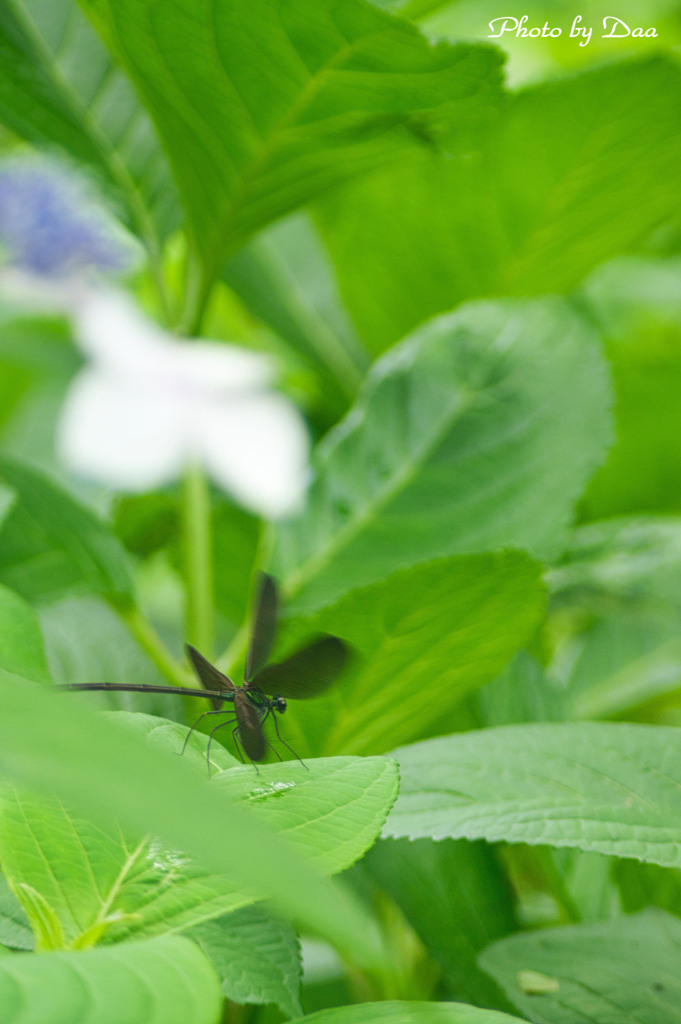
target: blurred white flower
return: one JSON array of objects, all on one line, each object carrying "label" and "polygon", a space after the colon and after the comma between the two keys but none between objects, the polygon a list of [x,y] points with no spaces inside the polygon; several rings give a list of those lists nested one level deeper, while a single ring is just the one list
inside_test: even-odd
[{"label": "blurred white flower", "polygon": [[308,435],[299,413],[287,399],[269,389],[275,373],[267,357],[231,345],[202,341],[179,341],[145,318],[125,295],[111,291],[91,291],[83,295],[72,314],[76,338],[88,361],[67,393],[58,429],[58,450],[66,466],[78,473],[119,490],[138,491],[156,488],[174,480],[188,464],[201,464],[214,481],[243,505],[271,519],[295,512],[302,500],[308,478]]}]

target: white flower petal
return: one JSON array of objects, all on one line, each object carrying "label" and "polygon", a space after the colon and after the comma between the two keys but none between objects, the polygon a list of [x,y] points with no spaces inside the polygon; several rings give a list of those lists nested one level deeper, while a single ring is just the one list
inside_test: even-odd
[{"label": "white flower petal", "polygon": [[308,464],[309,438],[304,424],[295,407],[281,395],[273,394],[247,395],[224,404],[213,403],[196,412],[196,447],[211,476],[228,492],[247,507],[269,518],[276,518],[295,513],[301,506],[309,475]]},{"label": "white flower petal", "polygon": [[132,375],[163,372],[172,356],[173,346],[168,334],[144,315],[125,293],[102,289],[92,289],[84,293],[73,315],[73,322],[75,337],[81,349],[97,366]]},{"label": "white flower petal", "polygon": [[57,444],[60,456],[68,467],[78,474],[120,490],[140,491],[160,486],[176,478],[182,469],[186,450],[184,441],[187,431],[183,407],[175,407],[152,390],[141,387],[125,387],[105,373],[86,369],[80,373],[70,388],[63,406],[58,429]]},{"label": "white flower petal", "polygon": [[173,347],[177,370],[195,386],[213,391],[227,391],[259,388],[263,388],[274,378],[274,368],[270,360],[265,356],[227,343],[204,341],[192,341],[190,342],[176,342]]},{"label": "white flower petal", "polygon": [[265,386],[273,377],[273,368],[268,357],[222,342],[179,340],[144,315],[125,293],[112,290],[99,289],[86,292],[75,310],[74,327],[77,341],[83,352],[99,366],[136,378],[144,375],[160,384],[166,379],[172,389],[230,390]]},{"label": "white flower petal", "polygon": [[81,294],[81,285],[76,279],[68,278],[57,280],[11,267],[1,267],[0,272],[0,297],[21,307],[28,307],[30,311],[51,314],[59,314],[70,313],[77,303]]}]

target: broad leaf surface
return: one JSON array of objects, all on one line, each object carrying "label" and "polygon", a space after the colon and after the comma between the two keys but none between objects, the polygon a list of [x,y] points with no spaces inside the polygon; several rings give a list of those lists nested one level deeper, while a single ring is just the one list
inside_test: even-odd
[{"label": "broad leaf surface", "polygon": [[364,1024],[368,1021],[384,1024],[512,1024],[522,1019],[492,1010],[480,1009],[469,1005],[453,1003],[394,1001],[382,1001],[322,1010],[296,1020],[291,1024],[356,1024]]},{"label": "broad leaf surface", "polygon": [[474,133],[439,152],[435,148],[414,154],[329,201],[320,211],[319,223],[338,269],[342,292],[364,342],[379,353],[420,322],[463,301],[480,296],[570,291],[593,267],[622,252],[643,247],[657,224],[676,215],[681,177],[681,68],[668,56],[616,63],[533,86],[513,95],[504,113],[490,129]]},{"label": "broad leaf surface", "polygon": [[521,552],[460,556],[424,563],[396,573],[367,587],[358,589],[309,619],[304,618],[291,624],[301,638],[326,631],[344,638],[358,653],[356,671],[344,678],[319,701],[292,702],[282,729],[297,753],[307,749],[319,753],[380,753],[400,743],[453,729],[462,697],[494,678],[529,636],[545,606],[539,566]]},{"label": "broad leaf surface", "polygon": [[681,994],[678,966],[681,955],[681,923],[679,919],[658,911],[649,911],[633,917],[518,935],[500,941],[484,952],[480,959],[481,966],[501,984],[514,1004],[537,1024],[572,1024],[577,1021],[606,1021],[610,1024],[677,1024],[680,1018]]},{"label": "broad leaf surface", "polygon": [[25,465],[3,458],[0,462],[0,480],[15,492],[15,501],[0,530],[0,581],[31,601],[46,601],[70,592],[95,591],[118,603],[124,604],[130,602],[133,583],[124,549],[104,524],[43,475]]},{"label": "broad leaf surface", "polygon": [[194,943],[179,937],[168,937],[82,952],[19,955],[0,958],[0,1015],[4,1024],[63,1024],[67,1021],[84,1024],[147,1024],[152,1020],[172,1024],[216,1024],[222,1000],[218,978],[213,968]]},{"label": "broad leaf surface", "polygon": [[[272,799],[277,802],[276,772],[268,772],[273,788],[266,787],[263,768],[261,784],[267,791],[242,800],[258,784],[254,769],[239,782],[242,792],[207,782],[205,761],[201,768],[164,750],[153,750],[113,715],[92,715],[71,695],[50,693],[48,688],[17,684],[17,678],[0,671],[0,698],[4,712],[0,719],[0,774],[7,783],[47,798],[56,798],[108,835],[116,822],[124,834],[139,837],[148,833],[159,837],[159,849],[184,849],[204,866],[203,873],[219,878],[236,900],[230,906],[269,898],[280,912],[330,940],[350,956],[381,962],[373,922],[341,888],[320,875],[319,859],[329,864],[361,853],[347,813],[341,833],[344,847],[336,852],[323,849],[316,864],[296,850],[269,823],[277,816],[253,810]],[[381,759],[382,768],[358,787],[348,786],[347,793],[369,794],[375,834],[394,796],[395,766]],[[385,795],[381,813],[378,809],[381,771],[390,773],[390,798]],[[338,800],[340,785],[354,773],[338,771],[339,785],[333,789]],[[367,844],[372,838],[366,817],[362,824]],[[63,865],[67,881],[73,881],[68,864]],[[161,860],[160,869],[171,867],[167,858]],[[327,845],[334,837],[325,833]]]},{"label": "broad leaf surface", "polygon": [[464,123],[484,119],[499,101],[499,54],[488,46],[432,44],[410,25],[354,0],[291,0],[283,5],[274,0],[215,0],[199,5],[192,0],[177,0],[171,5],[143,0],[80,0],[83,7],[126,68],[149,109],[172,165],[196,246],[213,275],[228,252],[233,252],[250,234],[329,187],[399,155],[433,119]]},{"label": "broad leaf surface", "polygon": [[233,1002],[241,1004],[277,1004],[287,1017],[293,1017],[302,1012],[299,995],[301,970],[299,941],[293,928],[275,918],[260,907],[252,906],[195,927],[188,934],[208,956],[219,974],[224,995]]},{"label": "broad leaf surface", "polygon": [[37,681],[43,682],[49,680],[49,675],[40,625],[33,609],[14,592],[0,585],[0,667],[7,671]]},{"label": "broad leaf surface", "polygon": [[518,725],[482,730],[423,742],[393,752],[400,765],[401,793],[384,830],[387,836],[477,838],[570,847],[623,857],[631,857],[671,867],[681,866],[681,730],[656,726],[596,723]]},{"label": "broad leaf surface", "polygon": [[[110,942],[129,935],[143,936],[184,930],[253,901],[253,895],[232,873],[222,876],[206,871],[178,850],[164,850],[159,842],[139,835],[134,838],[75,817],[64,805],[15,792],[4,795],[1,814],[0,864],[21,901],[21,886],[28,886],[48,904],[59,921],[66,945],[85,942],[90,935]],[[361,759],[337,758],[307,763],[307,770],[299,762],[261,766],[258,776],[251,765],[236,768],[213,777],[210,790],[224,792],[291,841],[309,862],[329,873],[342,870],[358,859],[379,833],[397,791],[396,765],[382,758]],[[132,720],[138,733],[150,733],[155,745],[178,755],[187,732],[183,727],[146,716],[121,714]],[[192,764],[205,776],[205,736],[191,747]],[[227,766],[234,761],[213,743],[212,756]]]},{"label": "broad leaf surface", "polygon": [[58,146],[75,159],[93,168],[123,211],[124,218],[154,251],[158,248],[159,241],[177,219],[177,204],[166,162],[149,118],[122,71],[118,68],[73,0],[5,0],[0,7],[0,121],[21,137],[37,145]]},{"label": "broad leaf surface", "polygon": [[309,612],[358,587],[416,563],[456,553],[515,546],[545,557],[560,551],[576,498],[601,459],[610,436],[609,415],[610,394],[607,371],[591,328],[560,300],[550,298],[525,302],[503,301],[471,304],[449,316],[434,320],[385,355],[373,368],[354,408],[318,447],[315,480],[303,515],[280,528],[274,570],[291,602],[290,612]]}]

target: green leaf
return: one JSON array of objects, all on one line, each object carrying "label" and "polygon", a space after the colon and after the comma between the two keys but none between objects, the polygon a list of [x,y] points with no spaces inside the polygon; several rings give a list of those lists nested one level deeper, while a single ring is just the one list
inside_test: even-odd
[{"label": "green leaf", "polygon": [[124,74],[116,66],[73,0],[4,0],[0,8],[0,120],[16,134],[39,146],[58,147],[94,170],[121,207],[125,219],[154,252],[177,219],[177,204],[165,159],[152,125]]},{"label": "green leaf", "polygon": [[394,1001],[383,1001],[325,1009],[296,1020],[290,1024],[356,1024],[364,1024],[368,1021],[384,1024],[511,1024],[522,1019],[492,1010],[482,1009],[463,1004],[453,1003]]},{"label": "green leaf", "polygon": [[679,730],[657,726],[599,723],[564,723],[500,727],[422,742],[393,752],[400,764],[401,792],[384,830],[386,836],[474,838],[570,847],[623,857],[631,857],[667,866],[681,866],[681,800],[681,754]]},{"label": "green leaf", "polygon": [[152,116],[172,164],[197,251],[203,254],[210,281],[222,263],[250,234],[334,184],[398,156],[433,119],[468,122],[487,116],[499,98],[499,54],[488,46],[432,44],[413,27],[354,0],[290,0],[283,6],[272,0],[212,1],[199,7],[191,0],[151,6],[143,0],[80,0],[84,8],[129,73]]},{"label": "green leaf", "polygon": [[608,375],[591,328],[560,300],[551,298],[529,301],[474,303],[427,325],[384,356],[373,368],[354,408],[318,449],[315,479],[304,515],[280,528],[273,569],[291,600],[290,614],[312,611],[349,591],[409,565],[452,554],[515,546],[544,557],[557,554],[563,544],[574,502],[601,458],[610,435]]},{"label": "green leaf", "polygon": [[4,876],[0,874],[0,942],[3,947],[22,950],[30,950],[34,948],[35,940],[27,917],[17,898],[11,890]]},{"label": "green leaf", "polygon": [[[52,909],[61,925],[65,946],[78,946],[87,940],[119,941],[123,938],[181,931],[254,901],[254,893],[232,874],[222,876],[206,871],[181,852],[164,850],[156,840],[122,833],[76,817],[61,803],[8,791],[3,797],[0,814],[0,861],[5,875],[21,900],[20,886],[29,886]],[[262,766],[257,777],[251,765],[232,769],[212,778],[211,791],[226,793],[291,840],[309,862],[329,873],[344,869],[361,856],[379,832],[398,790],[395,764],[382,758],[337,758],[313,762]],[[138,732],[152,734],[154,745],[178,755],[187,731],[176,723],[161,723],[150,716],[123,714],[123,720],[132,720]],[[197,738],[191,749],[193,763],[206,777],[205,737]],[[214,763],[223,757],[213,743]],[[223,764],[231,765],[234,759],[227,757]]]},{"label": "green leaf", "polygon": [[492,849],[487,844],[445,840],[437,843],[424,839],[415,841],[399,840],[382,840],[369,850],[363,862],[371,876],[396,902],[432,957],[442,967],[449,984],[448,994],[455,998],[489,1006],[506,1007],[499,992],[477,968],[476,957],[483,948],[516,928],[510,889]]},{"label": "green leaf", "polygon": [[216,968],[221,979],[223,992],[228,999],[239,1004],[257,1004],[276,1003],[287,1017],[293,1017],[302,1013],[299,994],[301,965],[299,943],[294,930],[259,907],[252,906],[198,926],[190,931],[189,935],[202,949]]},{"label": "green leaf", "polygon": [[[543,611],[544,601],[539,566],[521,552],[506,552],[495,554],[460,556],[424,563],[396,573],[365,588],[354,591],[310,619],[297,620],[292,627],[302,637],[325,631],[341,636],[360,652],[361,662],[356,673],[333,688],[323,701],[296,703],[295,725],[302,728],[312,752],[380,753],[400,743],[453,729],[461,698],[495,677],[513,654],[526,641]],[[297,751],[298,740],[287,717],[287,736]]]},{"label": "green leaf", "polygon": [[0,958],[0,1015],[5,1024],[62,1024],[66,1021],[85,1024],[147,1024],[152,1019],[169,1024],[214,1024],[219,1019],[222,997],[215,971],[193,942],[179,937],[168,937],[87,952],[42,955],[30,954]]},{"label": "green leaf", "polygon": [[55,910],[44,897],[41,893],[26,883],[18,882],[13,885],[13,890],[28,920],[35,938],[35,949],[40,952],[60,950],[65,948],[65,939],[59,918]]},{"label": "green leaf", "polygon": [[[376,964],[381,962],[375,926],[355,902],[339,887],[321,876],[319,866],[298,852],[268,824],[276,815],[259,813],[253,809],[269,801],[269,790],[241,803],[232,787],[207,782],[205,768],[198,775],[188,760],[152,749],[114,716],[88,714],[79,700],[29,684],[17,685],[17,678],[0,671],[0,776],[11,784],[77,809],[78,817],[99,824],[105,835],[115,826],[130,835],[156,834],[163,848],[184,850],[204,866],[203,871],[225,879],[232,892],[241,891],[240,902],[269,898],[278,910],[338,945],[350,958]],[[379,789],[384,786],[384,814],[390,803],[386,790],[396,784],[394,765],[381,759],[384,782],[375,776],[364,789],[365,804],[372,803],[376,831],[380,826]],[[321,852],[327,864],[348,855],[359,843],[347,822],[345,850]],[[263,783],[272,779],[272,799],[278,800],[276,765],[260,769]],[[250,793],[260,778],[249,765],[250,783],[244,773],[240,786]],[[280,766],[285,781],[291,767]],[[367,843],[371,841],[365,819],[364,828]]]},{"label": "green leaf", "polygon": [[403,158],[388,169],[345,190],[320,208],[319,222],[339,273],[341,290],[364,342],[379,353],[420,322],[469,298],[487,295],[521,295],[570,291],[592,268],[620,253],[643,247],[657,224],[675,216],[681,182],[681,139],[677,127],[681,114],[681,69],[672,57],[661,55],[592,69],[527,88],[511,97],[505,112],[490,129],[468,135],[441,152],[431,149]]},{"label": "green leaf", "polygon": [[3,458],[0,462],[0,480],[15,492],[15,502],[1,529],[2,544],[0,548],[0,582],[11,587],[28,600],[46,601],[73,591],[94,591],[121,605],[131,602],[133,583],[125,551],[105,525],[48,479],[25,465]]},{"label": "green leaf", "polygon": [[635,917],[517,935],[500,941],[484,952],[480,959],[480,965],[501,984],[514,1004],[538,1024],[570,1024],[576,1020],[607,1021],[613,1024],[678,1024],[681,993],[678,966],[681,953],[681,920],[660,912],[649,911]]},{"label": "green leaf", "polygon": [[36,681],[45,682],[50,678],[46,660],[40,624],[32,608],[14,592],[0,584],[0,666],[5,670]]}]

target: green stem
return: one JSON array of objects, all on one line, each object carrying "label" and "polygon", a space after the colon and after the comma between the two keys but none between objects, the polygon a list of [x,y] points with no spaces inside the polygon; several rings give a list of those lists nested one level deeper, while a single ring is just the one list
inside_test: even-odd
[{"label": "green stem", "polygon": [[200,335],[202,322],[214,283],[214,278],[209,274],[199,258],[195,254],[194,250],[190,247],[187,258],[184,308],[179,326],[179,333],[189,337],[196,337]]},{"label": "green stem", "polygon": [[214,618],[213,595],[210,491],[205,474],[197,465],[190,465],[185,472],[183,495],[183,531],[186,598],[186,636],[188,641],[195,646],[210,660],[213,656],[214,638]]},{"label": "green stem", "polygon": [[190,677],[172,656],[165,646],[163,642],[149,622],[135,606],[124,609],[117,609],[119,614],[127,624],[131,632],[149,656],[163,677],[172,684],[182,687],[194,685]]},{"label": "green stem", "polygon": [[[226,649],[216,660],[216,666],[228,675],[232,675],[235,665],[245,659],[251,633],[251,617],[247,611],[246,619]],[[272,524],[268,521],[262,521],[260,537],[253,564],[252,586],[254,585],[260,571],[268,564],[273,546],[274,538]],[[247,606],[249,611],[252,603],[252,594]]]}]

